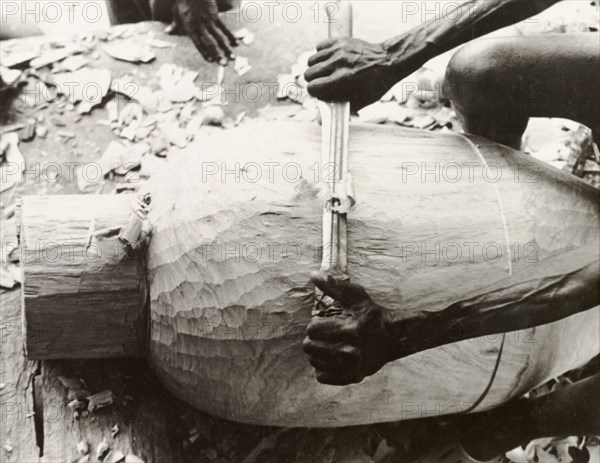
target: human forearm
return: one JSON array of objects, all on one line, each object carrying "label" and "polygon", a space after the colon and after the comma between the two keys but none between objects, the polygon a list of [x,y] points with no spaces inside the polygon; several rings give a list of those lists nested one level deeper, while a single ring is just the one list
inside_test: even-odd
[{"label": "human forearm", "polygon": [[340,385],[358,382],[377,371],[388,362],[426,350],[459,341],[487,335],[524,329],[552,322],[589,309],[600,304],[599,278],[600,272],[596,246],[589,246],[540,262],[538,267],[529,271],[530,279],[523,282],[522,276],[510,278],[498,286],[484,290],[480,294],[457,301],[440,310],[392,310],[375,303],[361,286],[328,275],[314,274],[311,281],[325,294],[342,305],[342,313],[328,314],[326,310],[310,321],[303,347],[316,371],[318,380],[323,383]]},{"label": "human forearm", "polygon": [[[399,317],[393,323],[393,338],[398,340],[395,356],[400,357],[407,355],[407,349],[412,353],[467,339],[488,335],[525,329],[556,321],[600,305],[599,262],[597,258],[567,273],[527,281],[515,284],[508,283],[500,288],[483,294],[456,302],[439,311],[423,313],[409,323]],[[408,325],[411,332],[405,333]],[[414,321],[422,320],[415,325]]]},{"label": "human forearm", "polygon": [[414,56],[417,61],[425,62],[429,59],[453,48],[501,28],[511,25],[528,18],[546,9],[559,0],[470,0],[445,12],[441,15],[421,24],[405,34],[386,40],[383,44],[390,56],[391,62],[397,63],[399,72],[404,73],[407,56]]}]

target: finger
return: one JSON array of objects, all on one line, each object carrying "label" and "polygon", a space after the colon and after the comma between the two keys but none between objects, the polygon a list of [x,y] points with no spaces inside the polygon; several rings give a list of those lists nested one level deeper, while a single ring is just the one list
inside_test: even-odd
[{"label": "finger", "polygon": [[339,85],[338,79],[330,75],[330,76],[318,78],[308,82],[307,89],[310,95],[324,101],[342,101],[346,99],[344,93],[344,87]]},{"label": "finger", "polygon": [[323,372],[334,373],[340,376],[345,376],[349,375],[349,372],[353,372],[356,367],[349,363],[336,358],[326,358],[315,356],[310,356],[309,359],[309,363],[315,370]]},{"label": "finger", "polygon": [[238,40],[236,36],[230,31],[220,19],[216,20],[216,24],[221,31],[229,41],[229,44],[234,47],[238,46]]},{"label": "finger", "polygon": [[309,324],[307,328],[307,336],[313,340],[318,341],[327,341],[337,343],[341,343],[354,344],[358,339],[358,334],[357,330],[358,324],[356,320],[349,317],[332,316],[330,317],[314,317]]},{"label": "finger", "polygon": [[334,45],[339,42],[341,42],[340,39],[334,38],[328,38],[318,43],[316,48],[318,52],[319,51],[320,51],[333,46]]},{"label": "finger", "polygon": [[201,54],[204,59],[208,62],[212,62],[214,61],[204,44],[198,35],[194,32],[188,34],[192,40],[198,50]]},{"label": "finger", "polygon": [[[214,24],[209,27],[211,27],[212,36],[217,43],[219,47],[221,52],[224,53],[227,58],[232,57],[233,53],[220,29]],[[220,64],[227,64],[226,62]]]},{"label": "finger", "polygon": [[369,299],[369,297],[365,290],[359,285],[354,284],[342,279],[333,277],[332,275],[325,274],[321,272],[313,272],[311,275],[311,280],[319,289],[332,298],[340,302],[344,306],[348,307]]},{"label": "finger", "polygon": [[208,50],[193,24],[185,23],[183,24],[187,34],[190,38],[204,59],[208,62],[212,62],[214,60]]},{"label": "finger", "polygon": [[328,61],[311,66],[305,71],[304,76],[306,81],[309,82],[319,78],[325,78],[331,76],[336,69],[335,64],[330,61]]},{"label": "finger", "polygon": [[313,66],[330,58],[339,48],[334,46],[333,47],[329,47],[318,52],[310,56],[307,62],[308,66]]},{"label": "finger", "polygon": [[207,49],[209,54],[214,61],[218,61],[222,58],[224,58],[220,53],[218,45],[216,41],[208,30],[203,27],[200,32],[200,35],[202,42]]},{"label": "finger", "polygon": [[358,362],[360,358],[360,352],[357,347],[348,344],[338,343],[333,344],[328,342],[317,341],[307,337],[303,343],[303,351],[308,355],[312,357],[319,357],[332,360],[337,358],[339,362],[344,362],[348,364]]}]

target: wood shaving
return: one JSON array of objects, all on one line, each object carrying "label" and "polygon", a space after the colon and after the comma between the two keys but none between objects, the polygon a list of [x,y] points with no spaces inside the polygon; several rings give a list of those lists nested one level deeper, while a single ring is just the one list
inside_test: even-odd
[{"label": "wood shaving", "polygon": [[252,67],[249,63],[249,61],[247,58],[240,56],[236,56],[234,64],[234,69],[238,76],[242,76],[252,69]]},{"label": "wood shaving", "polygon": [[98,445],[96,449],[96,458],[98,461],[102,461],[108,452],[109,452],[110,448],[109,444],[107,443],[105,439],[103,439]]},{"label": "wood shaving", "polygon": [[32,51],[25,51],[23,52],[12,53],[7,56],[3,57],[2,62],[2,66],[9,68],[22,65],[27,63],[37,58],[39,53]]},{"label": "wood shaving", "polygon": [[127,463],[146,463],[141,458],[136,455],[132,454],[128,454],[125,458],[124,462]]},{"label": "wood shaving", "polygon": [[157,74],[160,81],[160,87],[164,92],[169,101],[176,103],[184,103],[189,101],[201,92],[198,87],[193,83],[198,76],[198,73],[172,64],[167,63],[162,65]]},{"label": "wood shaving", "polygon": [[89,452],[89,445],[87,441],[83,440],[77,444],[77,448],[78,452],[82,455],[87,455]]},{"label": "wood shaving", "polygon": [[114,80],[113,79],[112,89],[114,92],[122,94],[136,101],[141,104],[146,113],[151,114],[159,109],[159,97],[158,92],[147,86],[143,85],[138,82],[131,76],[125,76]]},{"label": "wood shaving", "polygon": [[0,287],[6,289],[11,289],[15,287],[17,283],[12,276],[11,272],[3,265],[1,266],[0,267]]},{"label": "wood shaving", "polygon": [[23,74],[23,72],[19,70],[14,70],[0,65],[0,75],[3,81],[8,85],[12,85],[16,83],[20,79]]},{"label": "wood shaving", "polygon": [[146,40],[146,44],[152,47],[161,49],[165,48],[174,47],[176,45],[170,42],[151,37]]},{"label": "wood shaving", "polygon": [[84,66],[88,63],[87,59],[81,55],[75,55],[65,59],[61,64],[60,68],[72,72],[76,71]]},{"label": "wood shaving", "polygon": [[155,53],[148,48],[140,45],[134,42],[128,41],[125,42],[121,41],[122,42],[107,44],[102,47],[105,52],[110,56],[116,59],[124,61],[136,63],[137,62],[148,63],[156,58]]},{"label": "wood shaving", "polygon": [[30,66],[35,69],[38,69],[60,61],[72,55],[84,52],[86,50],[80,46],[74,45],[68,45],[64,47],[56,49],[52,49],[45,51],[39,56],[31,61]]},{"label": "wood shaving", "polygon": [[2,136],[0,140],[0,152],[2,155],[2,162],[0,165],[0,192],[3,192],[17,185],[22,182],[22,178],[25,167],[25,160],[18,146],[19,142],[19,137],[17,133],[12,132]]},{"label": "wood shaving", "polygon": [[81,102],[78,111],[81,114],[88,113],[92,108],[101,103],[103,99],[108,93],[111,83],[111,72],[106,69],[94,69],[84,68],[74,72],[60,73],[54,75],[49,78],[49,82],[56,86],[58,93],[67,95],[69,103]]},{"label": "wood shaving", "polygon": [[125,455],[121,452],[118,450],[111,450],[106,456],[103,461],[103,463],[119,463],[124,461],[125,459]]},{"label": "wood shaving", "polygon": [[88,397],[88,411],[93,412],[98,409],[100,409],[112,405],[113,401],[113,394],[111,390],[106,390],[93,395]]},{"label": "wood shaving", "polygon": [[255,36],[255,34],[247,29],[246,27],[234,32],[234,36],[245,45],[249,45],[253,43]]}]

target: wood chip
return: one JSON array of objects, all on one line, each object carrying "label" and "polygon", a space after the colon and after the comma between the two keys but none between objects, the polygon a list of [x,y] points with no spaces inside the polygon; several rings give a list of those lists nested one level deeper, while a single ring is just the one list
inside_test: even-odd
[{"label": "wood chip", "polygon": [[42,125],[38,125],[35,130],[36,136],[40,138],[45,139],[48,133],[48,130],[46,126]]},{"label": "wood chip", "polygon": [[432,126],[436,124],[436,119],[429,115],[425,115],[425,116],[418,117],[414,119],[412,123],[413,127],[420,129],[424,129]]},{"label": "wood chip", "polygon": [[114,92],[122,94],[136,101],[141,104],[146,113],[151,114],[159,110],[159,96],[155,90],[138,82],[133,77],[125,76],[120,78],[113,80],[112,89]]},{"label": "wood chip", "polygon": [[154,129],[154,125],[150,125],[152,126],[142,127],[144,126],[137,128],[137,129],[135,133],[135,140],[138,141],[146,139]]},{"label": "wood chip", "polygon": [[19,263],[11,262],[10,261],[7,265],[8,270],[11,275],[16,283],[17,284],[22,284],[22,272],[21,267]]},{"label": "wood chip", "polygon": [[111,390],[106,390],[93,395],[88,397],[88,408],[89,412],[93,412],[96,410],[112,405],[113,401],[113,394]]},{"label": "wood chip", "polygon": [[7,56],[3,57],[2,61],[2,65],[5,67],[10,68],[28,63],[38,57],[38,53],[33,51],[26,51],[22,52],[12,53]]},{"label": "wood chip", "polygon": [[0,192],[3,192],[21,183],[23,172],[25,168],[25,160],[18,146],[19,140],[18,134],[12,132],[2,136],[0,140],[0,152],[3,156],[3,161],[0,165]]},{"label": "wood chip", "polygon": [[10,271],[2,264],[0,267],[0,287],[6,289],[11,289],[15,287],[17,283],[14,279]]},{"label": "wood chip", "polygon": [[76,135],[73,132],[65,130],[59,130],[55,133],[60,137],[68,140],[69,139],[75,138]]},{"label": "wood chip", "polygon": [[81,55],[75,55],[65,59],[61,64],[61,68],[66,70],[72,72],[76,71],[84,66],[88,63],[87,59]]},{"label": "wood chip", "polygon": [[16,124],[12,124],[1,126],[0,127],[0,135],[3,135],[7,133],[18,131],[24,128],[26,124],[18,123],[14,123]]},{"label": "wood chip", "polygon": [[60,61],[72,55],[85,51],[83,48],[75,45],[68,45],[64,47],[56,49],[52,49],[45,51],[38,57],[34,59],[30,62],[30,66],[35,69],[38,69]]},{"label": "wood chip", "polygon": [[105,52],[112,57],[119,60],[136,63],[137,62],[148,63],[155,59],[156,55],[148,48],[131,41],[121,41],[119,42],[107,44],[102,47]]},{"label": "wood chip", "polygon": [[84,68],[77,71],[68,73],[59,73],[50,77],[49,82],[55,85],[58,92],[67,96],[70,104],[81,102],[78,108],[78,113],[82,114],[87,113],[95,106],[101,103],[103,99],[107,94],[111,84],[111,72],[106,69],[94,69]]},{"label": "wood chip", "polygon": [[204,124],[218,126],[222,126],[225,116],[223,109],[219,106],[209,106],[204,109]]},{"label": "wood chip", "polygon": [[84,388],[85,386],[81,379],[72,377],[58,376],[58,379],[64,388]]},{"label": "wood chip", "polygon": [[290,74],[283,74],[278,77],[278,87],[276,95],[277,99],[286,99],[288,96],[288,86],[296,86],[295,77]]},{"label": "wood chip", "polygon": [[188,137],[186,131],[182,129],[175,123],[161,123],[157,125],[159,129],[164,138],[171,144],[176,146],[182,149],[186,147],[188,143]]},{"label": "wood chip", "polygon": [[77,444],[77,448],[78,452],[82,455],[87,455],[89,452],[89,445],[87,441],[83,440]]},{"label": "wood chip", "polygon": [[249,45],[254,42],[255,34],[249,30],[245,28],[243,28],[235,32],[234,31],[234,36],[245,45]]},{"label": "wood chip", "polygon": [[175,47],[175,44],[174,44],[170,42],[151,37],[146,40],[146,44],[152,47],[161,49],[164,48]]},{"label": "wood chip", "polygon": [[20,142],[21,141],[27,141],[32,140],[35,134],[36,124],[37,123],[36,119],[29,118],[26,123],[24,128],[18,132]]},{"label": "wood chip", "polygon": [[386,106],[391,103],[387,103],[376,102],[363,108],[358,111],[359,118],[360,122],[379,124],[385,123],[388,119],[389,112]]},{"label": "wood chip", "polygon": [[96,460],[101,461],[102,461],[108,452],[109,452],[110,448],[109,444],[107,443],[105,439],[103,439],[98,445],[96,449]]},{"label": "wood chip", "polygon": [[10,69],[0,65],[0,75],[3,81],[8,85],[12,85],[19,80],[23,73],[22,71],[18,70]]},{"label": "wood chip", "polygon": [[151,151],[155,156],[164,157],[166,156],[169,146],[169,142],[165,136],[161,133],[159,133],[151,137],[150,141],[151,147]]},{"label": "wood chip", "polygon": [[81,400],[75,399],[70,401],[67,405],[73,412],[82,410],[86,407],[86,403]]},{"label": "wood chip", "polygon": [[200,90],[194,83],[199,73],[168,63],[161,66],[156,76],[160,79],[160,86],[169,100],[174,103],[182,103],[187,102],[198,95]]},{"label": "wood chip", "polygon": [[127,463],[146,463],[141,458],[136,455],[132,454],[128,454],[125,458],[124,462]]},{"label": "wood chip", "polygon": [[82,387],[77,387],[79,388],[69,388],[67,396],[67,400],[71,401],[76,400],[81,400],[85,399],[90,396],[90,392],[86,389]]},{"label": "wood chip", "polygon": [[118,450],[111,450],[106,456],[103,461],[103,463],[119,463],[124,461],[125,459],[125,455],[121,452]]},{"label": "wood chip", "polygon": [[234,69],[238,75],[238,76],[242,76],[252,69],[252,67],[249,63],[249,61],[247,58],[240,56],[236,56],[234,64]]}]

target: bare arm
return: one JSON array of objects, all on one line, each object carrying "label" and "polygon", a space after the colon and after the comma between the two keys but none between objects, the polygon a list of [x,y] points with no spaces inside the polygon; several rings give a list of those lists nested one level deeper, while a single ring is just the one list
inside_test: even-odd
[{"label": "bare arm", "polygon": [[343,313],[330,316],[314,317],[308,328],[304,348],[317,372],[318,381],[330,384],[347,384],[357,382],[379,370],[387,362],[422,351],[454,342],[492,334],[514,331],[553,322],[600,305],[600,270],[596,247],[592,247],[557,257],[555,261],[540,262],[546,269],[565,268],[560,262],[571,259],[578,263],[566,271],[543,271],[524,282],[510,277],[499,286],[455,302],[443,308],[433,308],[429,311],[392,311],[374,302],[362,287],[319,274],[313,275],[313,282],[329,296],[341,302],[344,307]]},{"label": "bare arm", "polygon": [[[509,280],[501,287],[490,292],[458,301],[439,311],[423,315],[424,322],[418,330],[421,341],[415,342],[422,348],[430,348],[470,338],[525,329],[556,321],[600,305],[600,270],[598,257],[591,253],[592,259],[575,270],[542,278],[537,278],[519,283],[513,283]],[[403,322],[399,317],[393,323],[392,335],[407,339],[401,335]],[[396,354],[403,357],[403,348],[397,345]],[[433,333],[433,326],[437,332]]]},{"label": "bare arm", "polygon": [[325,100],[349,100],[355,110],[377,100],[393,85],[419,68],[430,59],[448,50],[493,31],[531,17],[556,3],[559,0],[470,0],[438,17],[424,23],[403,34],[379,44],[373,44],[357,39],[332,39],[324,41],[317,46],[317,53],[310,58],[309,67],[305,75],[310,93],[317,98]]},{"label": "bare arm", "polygon": [[[407,42],[419,43],[424,42],[431,46],[430,51],[434,56],[489,33],[529,18],[541,12],[560,0],[470,0],[438,17],[424,23],[403,36],[395,37],[384,42],[384,46],[396,61],[401,61]],[[412,40],[406,40],[405,36],[409,36]]]}]

